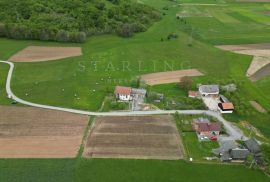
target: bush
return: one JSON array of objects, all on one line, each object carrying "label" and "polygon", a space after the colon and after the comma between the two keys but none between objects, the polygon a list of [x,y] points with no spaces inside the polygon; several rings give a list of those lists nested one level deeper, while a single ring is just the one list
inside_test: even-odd
[{"label": "bush", "polygon": [[119,33],[117,34],[123,37],[132,37],[134,33],[134,26],[131,24],[124,24],[119,27],[117,32]]},{"label": "bush", "polygon": [[178,37],[178,35],[174,33],[172,33],[168,35],[167,38],[168,40],[173,39],[177,39]]},{"label": "bush", "polygon": [[4,24],[0,24],[0,37],[4,37],[6,34],[6,28]]}]

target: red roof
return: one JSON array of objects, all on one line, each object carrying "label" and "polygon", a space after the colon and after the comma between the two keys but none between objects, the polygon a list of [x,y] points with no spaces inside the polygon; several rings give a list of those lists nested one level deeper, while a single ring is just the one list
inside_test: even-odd
[{"label": "red roof", "polygon": [[217,131],[220,131],[221,129],[221,127],[219,123],[196,123],[197,126],[198,124],[198,131],[201,132]]},{"label": "red roof", "polygon": [[234,109],[234,105],[231,103],[222,103],[222,108],[225,110],[233,110]]},{"label": "red roof", "polygon": [[194,91],[190,91],[188,93],[190,98],[191,97],[196,97],[198,94],[198,92]]},{"label": "red roof", "polygon": [[114,93],[117,94],[130,95],[131,94],[131,90],[132,90],[130,87],[116,86]]}]

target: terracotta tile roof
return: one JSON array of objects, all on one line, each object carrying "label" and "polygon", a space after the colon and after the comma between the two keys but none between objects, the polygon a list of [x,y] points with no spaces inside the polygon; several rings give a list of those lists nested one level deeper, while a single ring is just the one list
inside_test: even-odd
[{"label": "terracotta tile roof", "polygon": [[117,94],[130,95],[132,90],[130,87],[116,86],[114,93]]},{"label": "terracotta tile roof", "polygon": [[229,110],[234,109],[234,105],[231,103],[222,103],[222,108],[225,110]]},{"label": "terracotta tile roof", "polygon": [[194,91],[189,91],[188,94],[190,97],[194,97],[198,96],[198,92]]}]

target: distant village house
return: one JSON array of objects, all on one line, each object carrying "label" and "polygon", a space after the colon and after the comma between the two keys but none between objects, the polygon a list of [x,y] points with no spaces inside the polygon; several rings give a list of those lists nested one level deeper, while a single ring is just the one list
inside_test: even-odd
[{"label": "distant village house", "polygon": [[192,126],[193,124],[193,129],[195,130],[197,134],[199,139],[202,140],[217,140],[220,134],[221,128],[221,127],[220,123],[214,122],[216,123],[212,123],[207,120],[204,121],[200,120],[194,120]]},{"label": "distant village house", "polygon": [[146,90],[144,89],[131,88],[131,87],[116,86],[115,89],[114,93],[117,99],[121,101],[132,101],[133,99],[142,100],[145,98],[146,94]]}]

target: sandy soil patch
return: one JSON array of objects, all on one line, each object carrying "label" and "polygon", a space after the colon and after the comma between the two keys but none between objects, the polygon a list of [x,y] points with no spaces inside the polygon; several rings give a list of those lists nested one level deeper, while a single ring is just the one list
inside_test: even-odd
[{"label": "sandy soil patch", "polygon": [[270,64],[270,58],[261,57],[257,56],[255,56],[252,61],[247,71],[247,76],[250,77],[256,73],[257,71],[266,66],[269,64]]},{"label": "sandy soil patch", "polygon": [[219,48],[224,50],[231,51],[236,53],[254,56],[252,61],[247,71],[246,76],[250,78],[251,81],[256,81],[261,79],[269,75],[270,75],[270,68],[268,68],[270,64],[270,46],[269,42],[264,44],[256,44],[236,45],[228,45],[216,46]]},{"label": "sandy soil patch", "polygon": [[96,119],[92,128],[85,147],[84,154],[85,157],[104,158],[124,158],[147,159],[158,159],[175,160],[180,159],[183,157],[180,137],[172,117],[166,116],[145,116],[143,117],[100,117]]},{"label": "sandy soil patch", "polygon": [[83,55],[80,47],[48,47],[34,46],[30,46],[20,51],[8,59],[11,61],[18,62],[38,62],[45,61],[56,60],[71,57]]},{"label": "sandy soil patch", "polygon": [[259,112],[263,113],[267,113],[267,112],[260,104],[255,101],[250,101],[250,103],[252,106],[253,107]]},{"label": "sandy soil patch", "polygon": [[62,112],[39,109],[27,107],[6,107],[0,106],[0,144],[1,148],[0,153],[0,158],[70,158],[76,156],[80,146],[86,125],[88,121],[88,117],[86,116],[79,115]]},{"label": "sandy soil patch", "polygon": [[187,76],[192,77],[199,76],[203,76],[203,74],[196,69],[190,69],[186,70],[181,70],[175,71],[161,72],[149,74],[143,75],[141,77],[142,80],[145,81],[146,84],[150,85],[154,85],[171,83],[175,83],[179,82],[182,77]]},{"label": "sandy soil patch", "polygon": [[262,79],[265,78],[265,77],[270,75],[270,63],[269,63],[263,67],[256,72],[252,75],[249,77],[251,81],[252,81],[254,82]]}]

